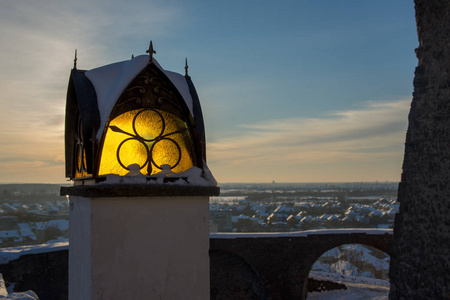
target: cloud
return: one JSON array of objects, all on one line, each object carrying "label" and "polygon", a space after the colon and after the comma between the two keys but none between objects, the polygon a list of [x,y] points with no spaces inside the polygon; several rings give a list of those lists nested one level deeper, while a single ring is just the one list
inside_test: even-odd
[{"label": "cloud", "polygon": [[[226,138],[207,144],[209,163],[212,169],[216,168],[220,179],[221,170],[227,170],[224,175],[232,180],[228,173],[231,165],[235,168],[234,175],[244,174],[250,177],[248,181],[253,181],[251,176],[263,178],[261,174],[251,174],[249,170],[267,170],[265,177],[267,181],[273,176],[282,176],[286,179],[302,169],[312,172],[325,168],[330,171],[333,166],[344,170],[346,164],[353,169],[356,165],[365,166],[359,173],[355,172],[354,179],[368,171],[367,166],[373,165],[373,170],[378,169],[382,165],[391,164],[385,168],[385,179],[399,177],[403,146],[407,124],[407,116],[411,99],[391,102],[373,102],[358,110],[341,111],[318,118],[297,118],[270,120],[262,123],[241,125],[242,133],[237,136]],[[396,162],[396,174],[392,174],[392,161]],[[320,178],[319,174],[311,173],[311,177]],[[382,171],[378,170],[377,176],[383,176]]]},{"label": "cloud", "polygon": [[[152,1],[135,1],[131,3],[120,1],[53,1],[49,0],[35,1],[20,0],[22,1],[3,1],[0,13],[0,67],[0,141],[0,182],[22,181],[29,182],[55,180],[61,183],[64,179],[64,172],[61,157],[64,152],[63,138],[64,130],[65,101],[68,81],[74,58],[74,50],[78,49],[78,68],[89,69],[120,60],[130,59],[132,53],[143,54],[148,45],[149,39],[171,34],[179,25],[180,8],[157,4]],[[138,42],[140,49],[135,49]]]}]

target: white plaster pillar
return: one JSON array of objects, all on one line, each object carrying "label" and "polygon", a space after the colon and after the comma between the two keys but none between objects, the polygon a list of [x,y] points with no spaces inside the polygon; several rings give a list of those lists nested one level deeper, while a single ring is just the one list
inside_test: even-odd
[{"label": "white plaster pillar", "polygon": [[[217,192],[198,192],[202,187],[193,188],[190,194],[201,194],[196,196],[167,195],[159,196],[110,197],[115,188],[104,191],[96,191],[96,187],[87,187],[92,191],[86,193],[86,186],[67,188],[71,191],[70,202],[69,290],[69,300],[106,299],[165,299],[169,300],[182,299],[209,299],[209,197],[203,194],[213,194]],[[106,197],[93,197],[88,194],[97,195],[101,193]],[[175,192],[167,194],[180,194],[175,187]],[[136,194],[146,194],[142,190]],[[119,190],[123,192],[123,186]]]}]

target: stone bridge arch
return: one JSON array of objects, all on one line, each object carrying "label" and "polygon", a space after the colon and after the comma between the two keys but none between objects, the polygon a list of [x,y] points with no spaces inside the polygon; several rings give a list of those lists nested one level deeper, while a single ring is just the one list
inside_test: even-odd
[{"label": "stone bridge arch", "polygon": [[317,248],[313,251],[310,254],[314,260],[310,267],[325,253],[330,250],[337,247],[348,244],[358,244],[370,246],[376,249],[384,252],[391,256],[392,248],[392,244],[393,238],[392,234],[388,233],[380,234],[352,233],[344,234],[320,234],[316,235],[312,234],[308,236],[308,242],[314,244]]},{"label": "stone bridge arch", "polygon": [[[245,261],[249,265],[260,275],[264,286],[266,297],[272,299],[306,299],[307,293],[307,279],[312,266],[323,253],[335,247],[346,244],[361,244],[368,245],[385,252],[391,255],[392,241],[392,230],[362,229],[341,229],[337,230],[324,230],[289,233],[229,234],[223,233],[210,235],[210,251],[225,251],[234,255]],[[212,273],[215,266],[211,260]]]}]

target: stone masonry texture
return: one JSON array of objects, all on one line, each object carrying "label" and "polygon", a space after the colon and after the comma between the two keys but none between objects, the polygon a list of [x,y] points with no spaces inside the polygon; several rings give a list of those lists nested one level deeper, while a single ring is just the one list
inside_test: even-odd
[{"label": "stone masonry texture", "polygon": [[390,299],[450,299],[450,0],[415,0],[416,17],[419,46],[416,50],[418,65],[415,71],[413,99],[409,116],[409,123],[406,138],[402,177],[398,193],[400,204],[400,210],[395,220],[393,253],[390,268],[390,278],[391,282]]}]

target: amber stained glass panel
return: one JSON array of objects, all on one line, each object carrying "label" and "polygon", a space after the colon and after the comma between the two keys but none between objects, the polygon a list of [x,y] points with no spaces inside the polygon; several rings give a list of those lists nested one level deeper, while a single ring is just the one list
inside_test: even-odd
[{"label": "amber stained glass panel", "polygon": [[171,166],[174,173],[180,173],[187,170],[193,166],[193,152],[191,136],[185,123],[174,115],[160,110],[152,109],[141,109],[127,112],[117,117],[110,121],[105,135],[99,170],[99,175],[111,174],[126,175],[128,172],[127,167],[132,164],[139,164],[141,168],[141,172],[147,176],[150,164],[151,175],[159,172],[162,165],[167,164]]}]

